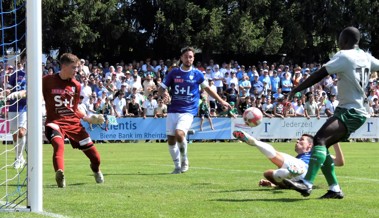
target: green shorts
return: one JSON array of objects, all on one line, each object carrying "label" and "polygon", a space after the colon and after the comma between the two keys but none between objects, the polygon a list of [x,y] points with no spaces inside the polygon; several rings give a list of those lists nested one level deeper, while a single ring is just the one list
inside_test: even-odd
[{"label": "green shorts", "polygon": [[348,109],[337,107],[334,113],[333,117],[334,117],[340,120],[345,126],[347,130],[347,132],[345,136],[342,140],[347,140],[350,136],[350,134],[354,132],[362,126],[365,122],[367,118],[361,114],[357,112],[354,108],[350,109]]}]

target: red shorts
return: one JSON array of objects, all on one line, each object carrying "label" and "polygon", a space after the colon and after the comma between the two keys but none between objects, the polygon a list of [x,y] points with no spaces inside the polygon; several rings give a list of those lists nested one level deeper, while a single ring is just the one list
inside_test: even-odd
[{"label": "red shorts", "polygon": [[57,136],[61,136],[60,137],[69,139],[70,143],[74,149],[75,148],[82,150],[90,147],[94,144],[93,143],[89,135],[86,131],[85,129],[80,122],[78,122],[74,124],[70,124],[64,123],[65,124],[51,123],[46,123],[45,128],[45,134],[48,140],[51,141],[51,139]]}]

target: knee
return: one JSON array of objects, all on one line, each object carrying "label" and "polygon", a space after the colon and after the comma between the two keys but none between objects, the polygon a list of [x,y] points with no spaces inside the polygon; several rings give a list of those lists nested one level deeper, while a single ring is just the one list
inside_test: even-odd
[{"label": "knee", "polygon": [[184,141],[185,137],[185,135],[184,131],[180,130],[176,130],[175,135],[176,141],[180,143]]},{"label": "knee", "polygon": [[325,144],[325,138],[317,135],[315,136],[314,137],[314,141],[313,139],[314,146],[326,145]]},{"label": "knee", "polygon": [[19,138],[21,138],[25,136],[26,134],[26,129],[24,128],[19,128],[18,137]]}]

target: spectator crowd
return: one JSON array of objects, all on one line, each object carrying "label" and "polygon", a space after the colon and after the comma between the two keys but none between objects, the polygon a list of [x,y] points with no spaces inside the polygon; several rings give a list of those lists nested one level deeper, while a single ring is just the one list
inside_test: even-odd
[{"label": "spectator crowd", "polygon": [[[211,88],[230,103],[232,110],[221,107],[216,100],[204,93],[199,104],[201,104],[199,115],[202,119],[213,117],[234,117],[241,116],[246,109],[253,106],[260,108],[266,117],[304,117],[309,118],[313,117],[332,116],[338,103],[338,91],[337,87],[338,79],[335,75],[331,75],[309,88],[300,93],[296,93],[293,99],[288,99],[288,93],[295,87],[301,83],[311,74],[321,67],[319,63],[306,63],[289,65],[274,63],[269,63],[265,61],[259,62],[255,65],[245,66],[233,60],[219,64],[210,59],[206,64],[198,61],[194,67],[203,72]],[[148,58],[144,61],[134,61],[130,63],[119,62],[112,65],[108,62],[98,63],[96,60],[92,61],[81,59],[79,71],[75,77],[82,85],[80,107],[88,113],[100,113],[117,117],[152,117],[156,118],[165,117],[167,113],[167,107],[157,94],[157,90],[165,76],[170,70],[181,66],[176,59],[154,60]],[[379,82],[376,72],[372,72],[367,91],[367,98],[372,116],[379,116]],[[0,63],[0,80],[3,90],[8,75],[22,68],[22,64],[18,63],[16,67]],[[60,69],[58,61],[49,57],[43,65],[43,75],[58,73]],[[103,129],[107,130],[107,123]]]}]

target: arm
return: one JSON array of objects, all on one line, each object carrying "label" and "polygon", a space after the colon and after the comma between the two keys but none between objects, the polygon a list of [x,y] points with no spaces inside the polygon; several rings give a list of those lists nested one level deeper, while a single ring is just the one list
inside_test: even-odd
[{"label": "arm", "polygon": [[337,143],[333,145],[334,151],[335,149],[335,156],[331,155],[331,156],[333,159],[335,166],[344,166],[345,162],[344,156],[341,148],[339,143]]},{"label": "arm", "polygon": [[207,86],[207,87],[202,88],[209,94],[209,95],[215,99],[222,105],[228,108],[229,109],[231,109],[231,106],[225,101],[215,92]]}]

